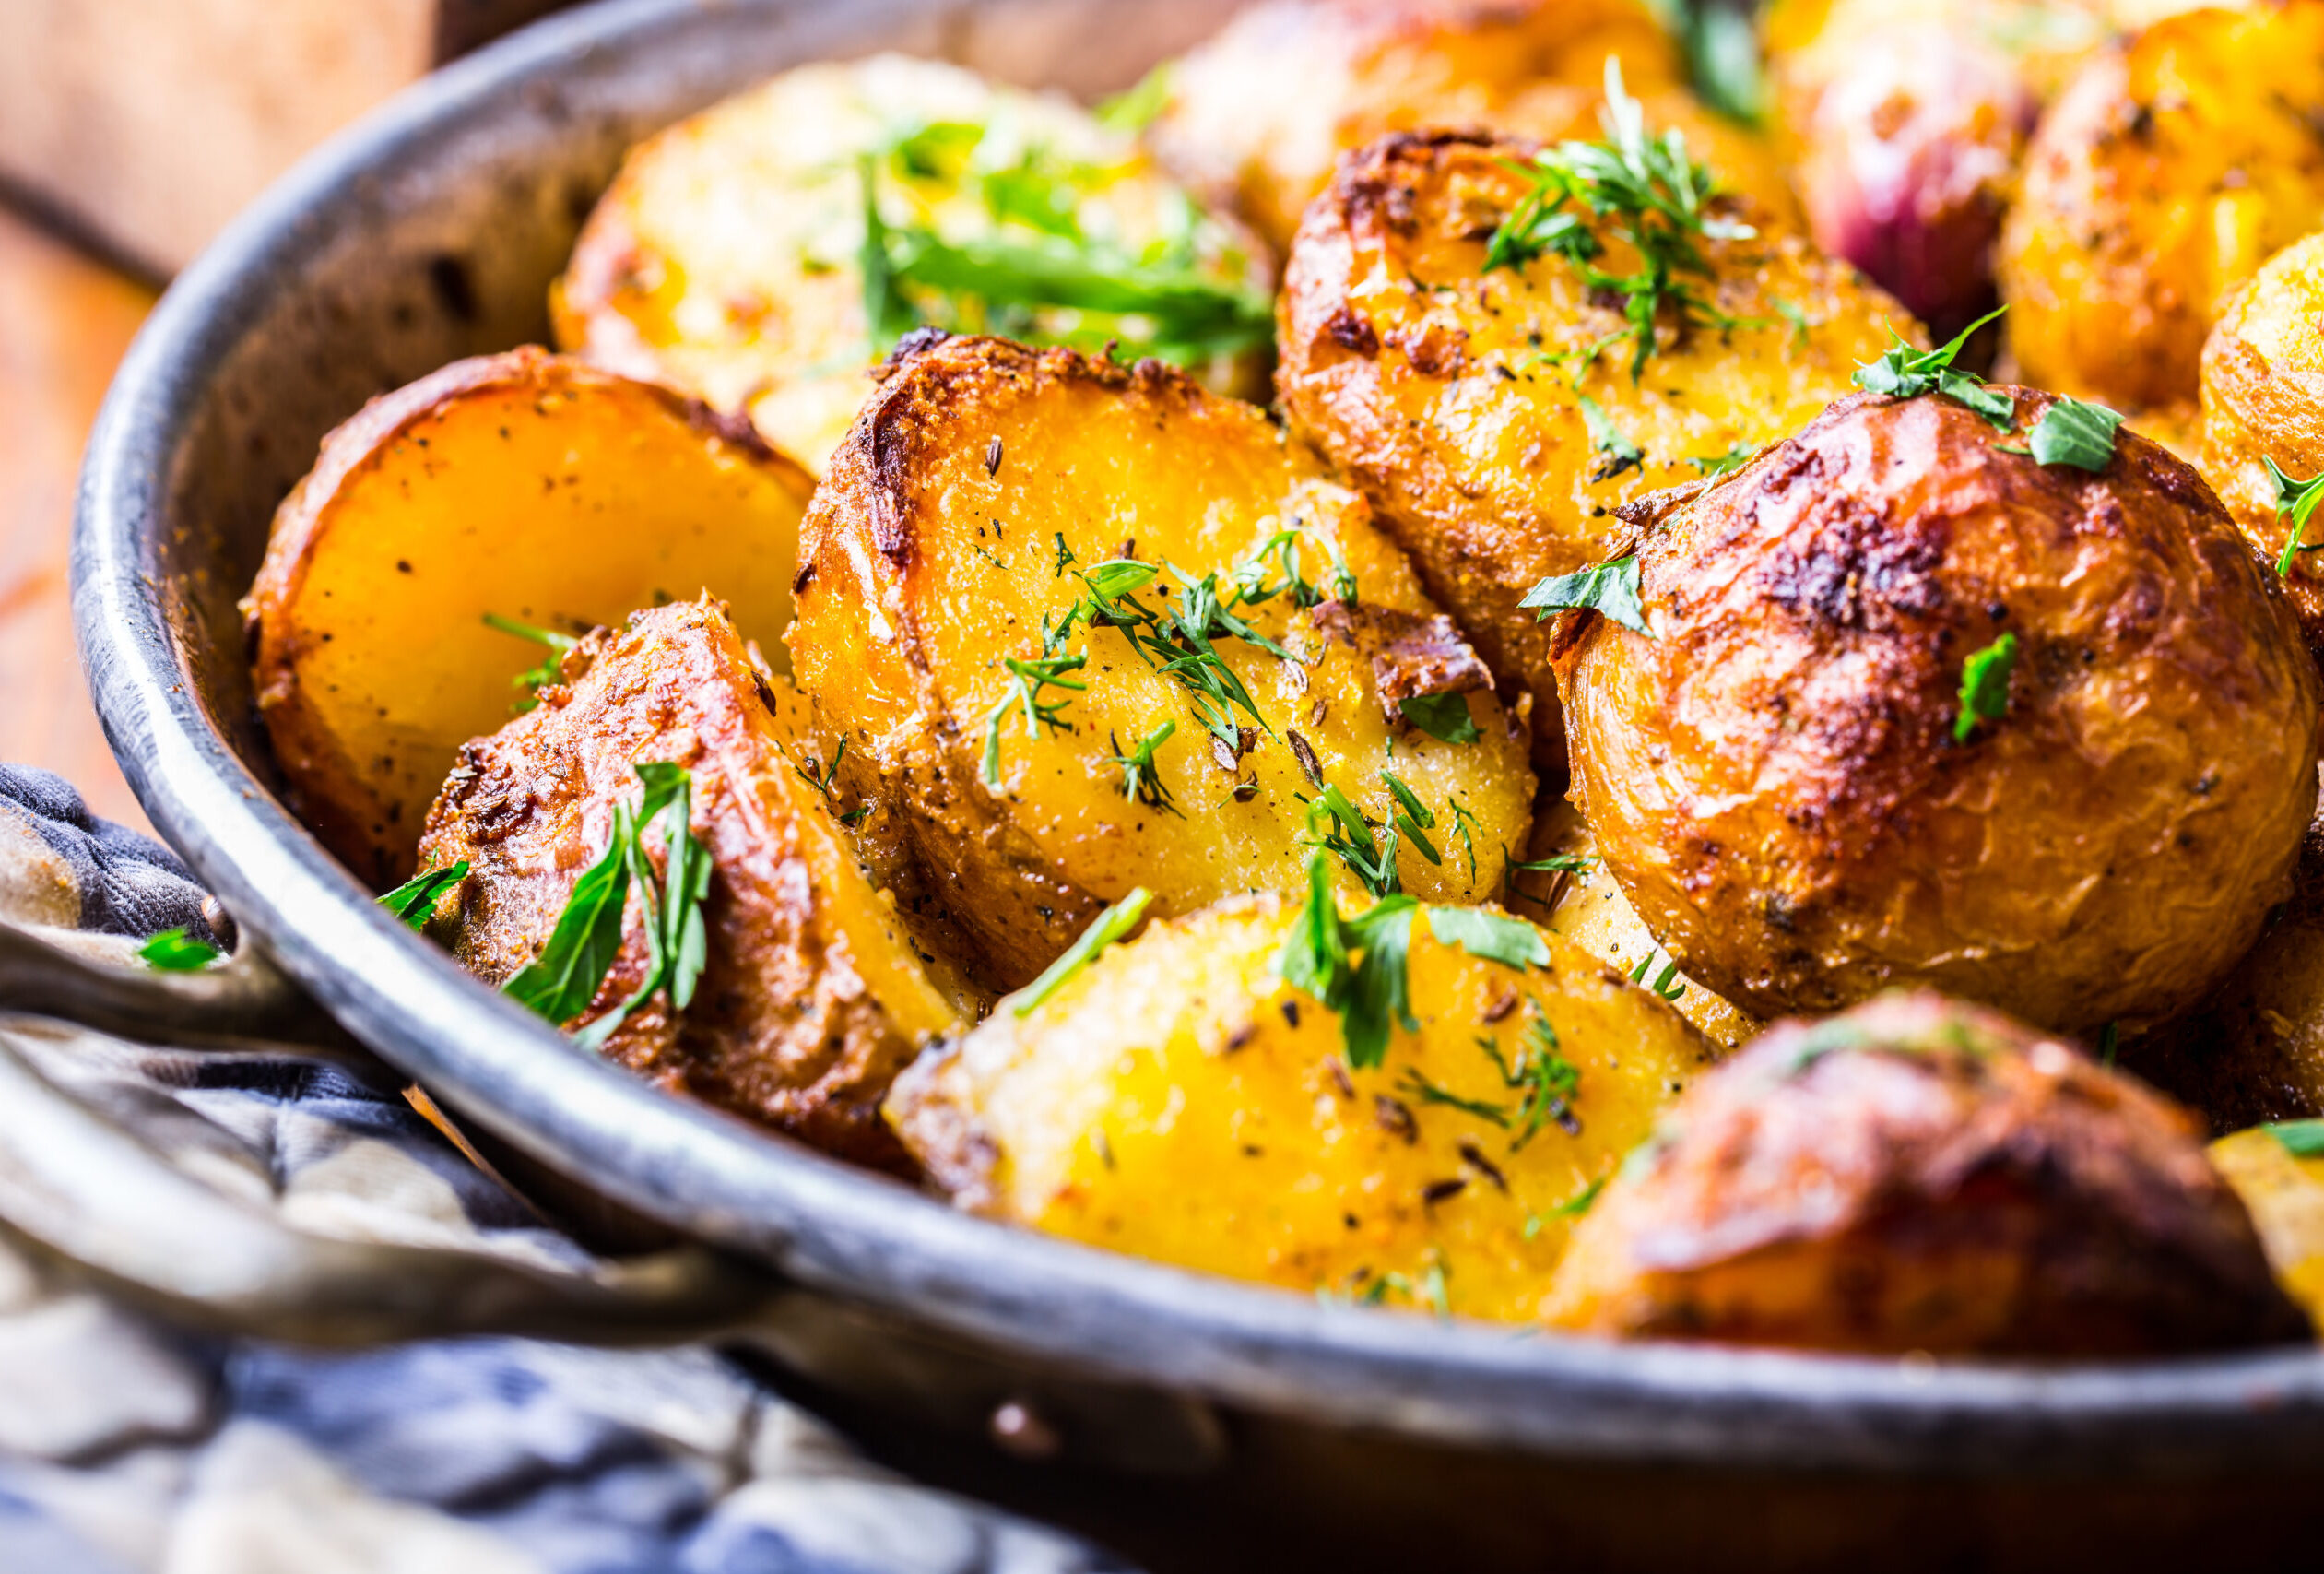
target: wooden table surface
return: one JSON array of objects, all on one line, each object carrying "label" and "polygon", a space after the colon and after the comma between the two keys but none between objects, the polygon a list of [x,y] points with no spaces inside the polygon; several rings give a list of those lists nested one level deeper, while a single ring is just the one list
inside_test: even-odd
[{"label": "wooden table surface", "polygon": [[96,812],[144,829],[147,823],[116,768],[88,699],[71,626],[67,577],[67,551],[75,484],[84,441],[114,368],[154,300],[153,293],[42,231],[28,219],[0,207],[0,762],[37,765],[59,773],[79,787]]}]

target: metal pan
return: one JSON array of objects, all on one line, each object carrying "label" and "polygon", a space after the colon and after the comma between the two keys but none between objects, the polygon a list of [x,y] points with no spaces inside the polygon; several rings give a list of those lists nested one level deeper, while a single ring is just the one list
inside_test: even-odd
[{"label": "metal pan", "polygon": [[[249,210],[169,291],[124,363],[94,432],[79,494],[73,584],[79,640],[107,734],[151,818],[277,961],[353,1033],[480,1130],[621,1205],[772,1268],[789,1288],[763,1339],[903,1458],[1096,1521],[1136,1545],[1204,1544],[1210,1568],[1276,1544],[1364,1560],[1414,1544],[1457,1566],[1757,1561],[1796,1568],[1852,1562],[1869,1548],[1892,1566],[2076,1560],[2107,1545],[2134,1563],[2198,1544],[2207,1555],[2314,1547],[2324,1512],[2324,1355],[2305,1350],[2129,1367],[2048,1368],[1839,1359],[1667,1345],[1618,1346],[1339,1307],[1171,1270],[994,1225],[651,1087],[582,1054],[393,921],[279,805],[254,713],[235,601],[256,570],[272,511],[330,427],[369,397],[453,359],[546,337],[545,290],[624,147],[643,134],[790,64],[891,48],[950,57],[1014,80],[1102,91],[1215,26],[1228,0],[1018,0],[977,6],[942,0],[615,0],[541,23],[420,84],[311,158]],[[934,1444],[998,1407],[1002,1441],[1038,1467]],[[1202,1507],[1156,1532],[1152,1493]],[[1180,1486],[1120,1486],[1120,1473],[1176,1475]]]}]

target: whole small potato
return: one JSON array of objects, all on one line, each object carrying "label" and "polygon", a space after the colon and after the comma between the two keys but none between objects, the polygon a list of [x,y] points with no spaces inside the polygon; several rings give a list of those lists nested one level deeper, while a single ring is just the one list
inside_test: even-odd
[{"label": "whole small potato", "polygon": [[[1458,621],[1506,689],[1533,695],[1537,763],[1552,777],[1564,764],[1547,630],[1520,600],[1537,581],[1598,562],[1621,529],[1617,507],[1646,492],[1737,464],[1761,445],[1797,429],[1846,387],[1856,368],[1917,327],[1893,301],[1743,201],[1713,195],[1696,244],[1706,272],[1686,278],[1699,309],[1662,302],[1641,358],[1623,295],[1598,287],[1593,274],[1546,250],[1517,266],[1487,268],[1493,234],[1528,202],[1536,144],[1521,138],[1448,132],[1391,135],[1348,156],[1309,213],[1288,266],[1280,309],[1278,390],[1289,422],[1366,491],[1432,594]],[[1641,266],[1614,216],[1578,216],[1604,248],[1592,269],[1627,277]]]},{"label": "whole small potato", "polygon": [[2237,962],[2282,895],[2315,800],[2318,681],[2288,605],[2192,468],[2126,430],[2098,474],[2014,452],[2053,403],[2047,395],[2007,389],[2019,429],[2008,438],[1952,398],[1851,396],[1728,479],[1632,511],[1645,635],[1594,616],[1568,617],[1559,653],[1577,802],[1639,916],[1687,973],[1761,1015],[1834,1010],[1895,983],[1926,983],[2059,1029],[2153,1022],[2192,1004]]},{"label": "whole small potato", "polygon": [[2129,1079],[2103,1071],[2079,1051],[1993,1013],[1922,994],[1887,996],[1823,1023],[1781,1022],[1690,1090],[1625,1166],[1576,1232],[1547,1312],[1553,1327],[1622,1337],[1666,1337],[1856,1352],[2116,1357],[2296,1342],[2310,1337],[2306,1317],[2276,1284],[2248,1213],[2206,1157],[2190,1118]]},{"label": "whole small potato", "polygon": [[1169,99],[1147,136],[1163,162],[1211,204],[1236,213],[1280,253],[1287,252],[1309,200],[1324,186],[1339,154],[1393,130],[1490,124],[1510,96],[1544,81],[1594,86],[1611,54],[1635,89],[1678,85],[1685,76],[1675,47],[1643,0],[1273,0],[1243,11],[1209,41],[1169,66]]},{"label": "whole small potato", "polygon": [[[977,946],[974,959],[1001,988],[1022,986],[1065,951],[1098,909],[1144,885],[1167,917],[1237,894],[1301,887],[1315,837],[1362,838],[1386,865],[1374,884],[1440,901],[1479,902],[1501,889],[1504,846],[1523,846],[1533,790],[1522,719],[1501,705],[1483,664],[1426,596],[1361,496],[1337,484],[1256,408],[1214,395],[1151,360],[1130,366],[992,339],[936,337],[901,353],[836,456],[808,518],[790,648],[802,686],[814,695],[827,754],[843,740],[865,799],[897,805],[918,858]],[[1327,789],[1347,807],[1327,827],[1310,828]]]},{"label": "whole small potato", "polygon": [[2016,373],[2025,382],[2137,410],[2195,398],[2204,342],[2224,299],[2275,252],[2324,220],[2324,141],[2315,130],[2324,109],[2324,3],[2281,0],[2236,9],[2211,8],[2165,18],[2086,65],[2046,113],[2026,157],[2021,195],[2004,230],[1997,263]]},{"label": "whole small potato", "polygon": [[887,1115],[929,1176],[963,1208],[1111,1249],[1299,1290],[1522,1322],[1535,1318],[1569,1232],[1621,1157],[1710,1059],[1710,1047],[1668,1007],[1573,944],[1538,929],[1540,960],[1517,966],[1437,939],[1434,908],[1411,914],[1406,968],[1414,1028],[1393,1027],[1378,1065],[1353,1064],[1339,1016],[1280,974],[1299,909],[1269,894],[1236,899],[1148,929],[1105,953],[1037,1005],[1009,998],[963,1039],[921,1057],[894,1085]]},{"label": "whole small potato", "polygon": [[[2271,563],[2280,562],[2293,529],[2291,518],[2278,510],[2279,488],[2267,462],[2297,481],[2324,473],[2324,232],[2288,245],[2229,299],[2204,348],[2201,365],[2202,463],[2205,474],[2254,547]],[[2324,552],[2295,552],[2283,581],[2314,648],[2324,653]],[[2302,539],[2324,548],[2324,522],[2315,522]]]}]

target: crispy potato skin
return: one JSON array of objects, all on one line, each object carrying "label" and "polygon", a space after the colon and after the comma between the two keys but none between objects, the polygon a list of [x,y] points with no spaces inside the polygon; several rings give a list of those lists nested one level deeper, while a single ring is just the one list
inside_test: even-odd
[{"label": "crispy potato skin", "polygon": [[2257,1130],[2238,1131],[2210,1145],[2212,1162],[2246,1205],[2280,1284],[2313,1321],[2324,1316],[2324,1158],[2296,1158],[2271,1133]]},{"label": "crispy potato skin", "polygon": [[[566,658],[568,683],[545,689],[540,707],[467,746],[431,814],[422,853],[431,868],[468,859],[471,872],[430,924],[471,971],[498,985],[538,955],[582,871],[605,850],[616,803],[636,799],[635,763],[669,760],[692,773],[692,832],[708,846],[714,871],[704,906],[709,956],[693,1001],[675,1021],[659,994],[615,1030],[603,1052],[652,1080],[776,1127],[845,1157],[896,1168],[902,1157],[877,1112],[889,1081],[927,1038],[962,1026],[966,1017],[940,986],[943,965],[922,954],[886,897],[867,882],[836,819],[797,775],[778,707],[798,727],[799,698],[754,666],[722,608],[705,599],[639,613],[620,634],[601,632]],[[639,895],[631,891],[622,950],[584,1023],[634,992],[649,965]]]},{"label": "crispy potato skin", "polygon": [[2087,64],[2047,113],[2027,154],[2021,196],[2005,227],[1998,260],[2011,352],[2023,381],[2134,409],[2193,399],[2199,387],[2202,348],[2223,299],[2272,254],[2324,219],[2324,148],[2312,118],[2324,107],[2324,3],[2286,0],[2236,9],[2211,8],[2167,18]]},{"label": "crispy potato skin", "polygon": [[733,600],[745,636],[771,644],[788,621],[797,527],[813,485],[796,465],[770,452],[746,424],[726,422],[683,396],[527,349],[454,363],[371,404],[324,439],[315,467],[279,507],[263,564],[242,608],[253,651],[254,684],[292,810],[363,879],[388,885],[410,875],[421,820],[462,742],[509,717],[514,677],[543,660],[541,647],[483,625],[487,611],[573,634],[662,599],[711,590]]},{"label": "crispy potato skin", "polygon": [[2294,1342],[2310,1336],[2306,1318],[2275,1284],[2247,1213],[2206,1158],[2188,1117],[2130,1080],[2103,1071],[2080,1052],[1992,1013],[1924,995],[1885,997],[1823,1024],[1781,1023],[1688,1092],[1576,1231],[1547,1316],[1554,1327],[1622,1337],[1665,1337],[1867,1353],[2117,1357]]},{"label": "crispy potato skin", "polygon": [[[1005,89],[945,63],[883,54],[865,61],[804,65],[724,101],[638,144],[593,212],[550,298],[557,343],[597,363],[695,393],[722,411],[746,412],[768,439],[820,472],[870,390],[864,373],[874,361],[863,277],[864,197],[857,160],[913,124],[944,122],[1009,124],[1047,148],[1105,167],[1105,180],[1086,197],[1134,248],[1161,234],[1181,196],[1150,159],[1061,97]],[[904,182],[883,175],[882,207],[892,224],[907,210],[954,235],[990,227],[980,202],[952,190]],[[1220,281],[1266,287],[1271,278],[1248,239],[1213,223],[1202,268]],[[1223,391],[1256,395],[1266,386],[1264,354],[1221,357],[1201,374]]]},{"label": "crispy potato skin", "polygon": [[1678,88],[1685,71],[1669,39],[1641,0],[1276,0],[1245,10],[1204,44],[1173,65],[1169,102],[1147,136],[1163,160],[1211,205],[1236,212],[1280,254],[1288,251],[1308,202],[1324,187],[1339,155],[1392,130],[1493,124],[1511,100],[1543,82],[1596,89],[1608,55],[1619,56],[1632,90]]},{"label": "crispy potato skin", "polygon": [[[1487,676],[1427,600],[1359,497],[1332,484],[1253,407],[1218,397],[1155,361],[1128,367],[988,339],[950,339],[901,360],[835,458],[808,521],[791,652],[832,749],[843,732],[867,797],[901,805],[916,851],[998,984],[1020,986],[1063,952],[1100,907],[1142,884],[1155,892],[1158,916],[1189,911],[1231,894],[1304,885],[1306,804],[1319,775],[1382,822],[1393,809],[1382,771],[1394,770],[1436,816],[1445,862],[1430,865],[1408,841],[1398,860],[1405,889],[1433,900],[1473,901],[1500,889],[1503,845],[1521,846],[1533,792],[1521,728],[1481,687],[1465,696],[1479,740],[1446,744],[1387,716],[1378,640],[1385,628],[1433,629],[1472,672],[1451,688],[1481,686]],[[1150,669],[1116,628],[1079,630],[1059,652],[1087,656],[1083,691],[1044,690],[1063,728],[1034,736],[1020,704],[999,725],[997,790],[983,779],[989,718],[1016,690],[1003,658],[1040,658],[1044,629],[1079,600],[1082,584],[1056,553],[1060,538],[1080,568],[1125,555],[1174,567],[1139,598],[1150,609],[1177,605],[1185,574],[1228,573],[1274,532],[1296,524],[1337,543],[1358,584],[1358,606],[1294,612],[1283,596],[1243,614],[1299,657],[1286,662],[1234,638],[1218,644],[1272,731],[1236,713],[1249,749],[1237,757],[1202,729],[1186,690]],[[1177,814],[1126,797],[1121,755],[1168,722],[1177,729],[1153,757]],[[1451,814],[1456,799],[1473,814],[1474,873]],[[1311,539],[1302,548],[1306,574],[1321,578],[1323,555]]]},{"label": "crispy potato skin", "polygon": [[[2286,246],[2230,298],[2204,347],[2201,364],[2201,461],[2207,477],[2262,560],[2274,564],[2285,545],[2292,524],[2276,510],[2277,489],[2264,461],[2269,460],[2299,480],[2324,471],[2324,232]],[[2324,655],[2324,567],[2315,554],[2300,554],[2284,582],[2313,649]],[[2324,529],[2311,527],[2307,538],[2324,541]]]},{"label": "crispy potato skin", "polygon": [[[1622,527],[1613,510],[1640,493],[1701,476],[1700,461],[1758,446],[1801,426],[1890,343],[1885,324],[1917,332],[1896,303],[1790,233],[1705,243],[1716,278],[1705,288],[1719,311],[1761,325],[1685,335],[1666,322],[1642,380],[1633,382],[1625,344],[1590,362],[1577,387],[1645,456],[1627,469],[1593,447],[1571,368],[1543,358],[1579,355],[1624,325],[1619,309],[1591,303],[1584,280],[1564,262],[1545,256],[1521,270],[1481,272],[1491,232],[1526,189],[1504,163],[1530,157],[1531,142],[1449,133],[1392,136],[1350,155],[1305,221],[1280,299],[1279,391],[1288,420],[1365,491],[1437,599],[1466,630],[1498,677],[1534,696],[1538,764],[1552,775],[1563,761],[1547,630],[1518,600],[1538,580],[1601,561]],[[1634,266],[1634,254],[1607,231],[1604,267],[1618,274]],[[1804,335],[1777,308],[1780,302],[1806,312]]]},{"label": "crispy potato skin", "polygon": [[[1349,1069],[1337,1017],[1273,972],[1292,922],[1284,899],[1264,894],[1147,928],[1020,1019],[1009,1000],[967,1038],[916,1061],[889,1096],[889,1117],[926,1169],[962,1207],[1111,1249],[1284,1287],[1426,1305],[1433,1271],[1452,1312],[1516,1321],[1534,1318],[1572,1224],[1559,1210],[1603,1178],[1710,1056],[1709,1047],[1669,1008],[1573,945],[1545,933],[1550,964],[1520,971],[1436,941],[1424,917],[1414,920],[1409,964],[1418,1033],[1396,1032],[1380,1068]],[[1516,1064],[1538,1009],[1579,1076],[1563,1125],[1551,1119],[1533,1133],[1416,1095],[1412,1077],[1508,1113],[1521,1102],[1478,1045]]]},{"label": "crispy potato skin", "polygon": [[[2191,1005],[2236,962],[2281,895],[2315,801],[2318,680],[2288,608],[2193,469],[2127,431],[2101,475],[1995,451],[2002,437],[1954,401],[1853,396],[1721,482],[1663,502],[1635,548],[1651,639],[1593,618],[1574,621],[1560,657],[1579,805],[1638,914],[1690,975],[1762,1014],[1834,1010],[1894,983],[1925,982],[2059,1028],[2133,1027]],[[1954,741],[1964,662],[2009,632],[2020,642],[2005,716]],[[2048,396],[2013,389],[2022,432],[2037,422]]]},{"label": "crispy potato skin", "polygon": [[[1646,980],[1658,983],[1668,959],[1599,858],[1586,823],[1569,803],[1539,811],[1526,861],[1538,862],[1560,857],[1581,867],[1521,873],[1513,882],[1513,900],[1541,923],[1627,976],[1634,976],[1643,961],[1648,965]],[[1723,1051],[1733,1051],[1758,1034],[1766,1024],[1759,1018],[1711,991],[1699,981],[1679,973],[1664,987],[1681,990],[1671,1000],[1677,1011]]]}]

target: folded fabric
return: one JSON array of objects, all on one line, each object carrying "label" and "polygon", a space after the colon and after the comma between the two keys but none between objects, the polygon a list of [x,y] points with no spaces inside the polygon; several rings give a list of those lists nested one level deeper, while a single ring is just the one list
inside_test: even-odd
[{"label": "folded fabric", "polygon": [[[15,1574],[1081,1574],[1122,1566],[1075,1538],[890,1475],[858,1458],[837,1434],[706,1345],[616,1350],[510,1337],[441,1339],[355,1351],[300,1349],[229,1329],[197,1331],[92,1287],[81,1272],[0,1246],[0,1568]],[[178,1177],[306,1240],[435,1252],[585,1279],[607,1267],[470,1162],[407,1101],[400,1078],[364,1057],[271,1045],[192,1047],[128,1040],[48,1020],[0,1014],[0,1052],[19,1093],[0,1105],[0,1172],[39,1109],[26,1090],[48,1092],[138,1140]],[[201,889],[166,848],[88,815],[77,794],[48,774],[0,766],[0,919],[136,937],[173,926],[208,936]],[[172,1245],[198,1270],[206,1241],[191,1234]]]}]

